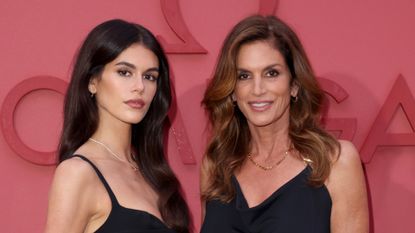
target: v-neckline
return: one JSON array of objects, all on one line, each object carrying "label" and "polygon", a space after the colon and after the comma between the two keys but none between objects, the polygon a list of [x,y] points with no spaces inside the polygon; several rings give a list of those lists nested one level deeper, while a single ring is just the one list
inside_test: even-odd
[{"label": "v-neckline", "polygon": [[308,172],[309,168],[308,164],[305,168],[292,178],[286,182],[272,193],[260,203],[254,206],[250,207],[247,201],[240,185],[235,175],[232,175],[232,178],[235,184],[236,190],[236,202],[237,206],[236,207],[240,210],[253,210],[259,208],[264,205],[271,201],[283,191],[289,187],[291,183],[292,183],[301,177],[303,173]]}]

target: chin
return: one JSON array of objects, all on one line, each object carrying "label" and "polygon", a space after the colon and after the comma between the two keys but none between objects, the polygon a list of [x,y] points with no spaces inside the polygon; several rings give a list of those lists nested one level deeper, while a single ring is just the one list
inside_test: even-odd
[{"label": "chin", "polygon": [[254,124],[252,125],[259,128],[263,127],[266,127],[272,124],[270,121],[269,123],[264,123]]},{"label": "chin", "polygon": [[270,125],[274,122],[274,120],[266,119],[254,119],[252,120],[248,120],[248,122],[252,125],[256,127],[264,127]]},{"label": "chin", "polygon": [[122,120],[127,123],[132,124],[137,124],[141,122],[143,120],[144,116],[133,116],[129,117],[126,117],[123,119]]}]

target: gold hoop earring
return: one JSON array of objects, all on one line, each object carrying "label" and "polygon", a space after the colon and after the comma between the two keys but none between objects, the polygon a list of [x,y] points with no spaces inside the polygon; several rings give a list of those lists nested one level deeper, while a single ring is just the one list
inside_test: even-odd
[{"label": "gold hoop earring", "polygon": [[237,102],[234,96],[231,96],[231,100],[233,104],[233,106],[237,106]]},{"label": "gold hoop earring", "polygon": [[291,98],[292,102],[296,103],[298,100],[298,96],[291,96]]}]

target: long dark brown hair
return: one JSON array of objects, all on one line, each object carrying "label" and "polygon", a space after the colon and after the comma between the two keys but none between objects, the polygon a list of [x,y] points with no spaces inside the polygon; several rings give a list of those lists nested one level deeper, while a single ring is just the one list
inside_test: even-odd
[{"label": "long dark brown hair", "polygon": [[168,122],[167,115],[171,101],[171,94],[169,78],[169,68],[167,60],[162,48],[152,33],[140,25],[117,19],[104,22],[93,29],[88,35],[77,53],[69,86],[65,97],[63,129],[59,146],[59,162],[71,157],[76,150],[89,139],[97,129],[99,118],[98,109],[94,98],[89,97],[88,85],[91,78],[101,73],[105,65],[112,61],[127,48],[134,44],[139,44],[150,50],[157,56],[159,63],[159,77],[157,81],[157,90],[149,109],[142,121],[132,126],[132,135],[131,144],[136,153],[134,159],[148,183],[155,189],[159,196],[158,207],[162,217],[167,225],[178,232],[189,233],[190,219],[188,207],[181,193],[180,183],[167,163],[163,148],[164,131]]},{"label": "long dark brown hair", "polygon": [[300,41],[292,29],[281,20],[273,16],[263,16],[255,15],[247,18],[238,23],[230,32],[224,42],[215,70],[213,78],[209,84],[204,96],[203,103],[210,119],[212,134],[203,162],[204,172],[207,177],[207,181],[202,187],[202,199],[206,201],[213,199],[218,199],[224,201],[230,201],[233,197],[235,192],[231,182],[231,177],[235,170],[241,166],[249,152],[251,136],[245,116],[241,112],[233,103],[231,97],[234,90],[237,78],[237,70],[236,59],[241,46],[258,41],[268,42],[283,55],[292,77],[291,84],[299,85],[298,100],[290,102],[289,137],[294,147],[304,157],[311,160],[312,173],[308,180],[310,184],[316,186],[322,185],[327,178],[329,174],[333,157],[337,157],[339,144],[335,138],[320,127],[320,111],[324,95],[317,82],[314,73]]}]

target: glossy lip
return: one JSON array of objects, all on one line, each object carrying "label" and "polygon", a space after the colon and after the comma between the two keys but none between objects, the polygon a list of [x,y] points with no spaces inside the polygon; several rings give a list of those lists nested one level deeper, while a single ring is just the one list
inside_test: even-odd
[{"label": "glossy lip", "polygon": [[137,109],[141,109],[145,106],[145,102],[141,99],[130,99],[132,100],[128,100],[123,103],[125,103],[131,107],[132,108]]},{"label": "glossy lip", "polygon": [[[273,101],[267,101],[263,100],[265,101],[249,101],[248,103],[250,107],[253,111],[260,112],[262,112],[268,110],[270,108],[271,108]],[[257,106],[259,105],[257,104],[263,104],[261,105]]]}]

